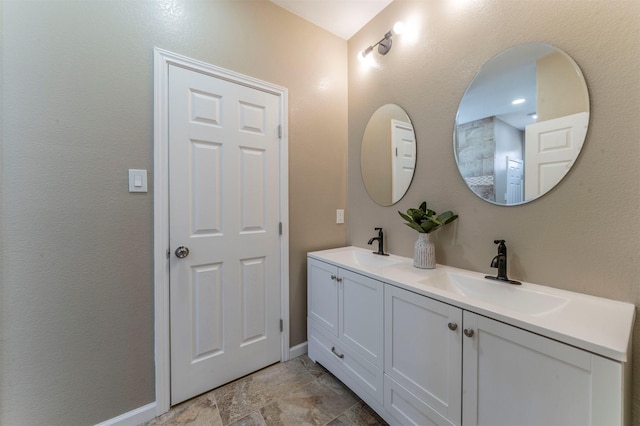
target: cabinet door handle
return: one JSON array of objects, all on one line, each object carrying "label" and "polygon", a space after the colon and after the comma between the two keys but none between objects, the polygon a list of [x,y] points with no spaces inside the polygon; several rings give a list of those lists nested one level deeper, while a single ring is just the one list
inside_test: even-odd
[{"label": "cabinet door handle", "polygon": [[332,353],[338,357],[338,358],[342,359],[344,358],[344,354],[340,354],[336,352],[335,347],[332,347],[331,349]]},{"label": "cabinet door handle", "polygon": [[343,279],[339,277],[335,280],[337,280],[337,282],[342,282],[343,280]]},{"label": "cabinet door handle", "polygon": [[474,330],[472,329],[466,329],[465,328],[464,333],[467,337],[472,337],[474,334]]},{"label": "cabinet door handle", "polygon": [[451,330],[455,331],[458,327],[459,326],[455,323],[453,322],[449,322],[451,323],[448,323],[448,328]]},{"label": "cabinet door handle", "polygon": [[332,274],[331,277],[332,280],[336,280],[337,277],[335,277],[337,276]]}]

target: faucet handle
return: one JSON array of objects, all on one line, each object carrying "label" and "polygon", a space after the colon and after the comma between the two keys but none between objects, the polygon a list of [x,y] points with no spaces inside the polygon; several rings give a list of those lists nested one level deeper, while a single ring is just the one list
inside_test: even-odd
[{"label": "faucet handle", "polygon": [[505,242],[505,240],[494,240],[494,244],[504,244]]},{"label": "faucet handle", "polygon": [[383,229],[379,227],[375,227],[374,230],[379,231],[381,231]]}]

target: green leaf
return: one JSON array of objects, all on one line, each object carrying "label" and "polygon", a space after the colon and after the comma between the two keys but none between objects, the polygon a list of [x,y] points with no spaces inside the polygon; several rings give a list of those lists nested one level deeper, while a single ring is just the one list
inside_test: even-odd
[{"label": "green leaf", "polygon": [[458,215],[454,215],[452,216],[444,222],[445,225],[450,223],[454,221],[458,218]]},{"label": "green leaf", "polygon": [[420,223],[424,216],[424,211],[423,211],[419,209],[418,210],[414,210],[411,216],[414,222],[419,223]]},{"label": "green leaf", "polygon": [[437,225],[442,225],[442,222],[440,221],[436,218],[432,216],[430,216],[426,218],[428,219],[428,220]]},{"label": "green leaf", "polygon": [[405,225],[406,225],[421,233],[423,233],[425,232],[421,226],[416,223],[412,222],[408,223],[405,223]]},{"label": "green leaf", "polygon": [[437,215],[436,214],[436,212],[432,210],[428,209],[430,210],[427,210],[426,215],[430,217],[431,216]]},{"label": "green leaf", "polygon": [[427,210],[427,205],[426,201],[424,201],[420,204],[419,209],[420,209],[424,212],[428,211]]},{"label": "green leaf", "polygon": [[458,218],[458,215],[453,214],[451,211],[448,211],[443,213],[438,216],[438,220],[439,220],[445,224],[445,225],[450,223],[454,221]]},{"label": "green leaf", "polygon": [[453,216],[453,213],[451,211],[447,211],[442,213],[436,218],[439,220],[439,221],[444,222],[452,216]]},{"label": "green leaf", "polygon": [[429,233],[435,229],[438,225],[433,222],[429,220],[426,220],[421,223],[421,228],[425,233]]},{"label": "green leaf", "polygon": [[398,212],[399,214],[404,220],[408,222],[412,222],[412,218],[409,216],[399,211]]}]

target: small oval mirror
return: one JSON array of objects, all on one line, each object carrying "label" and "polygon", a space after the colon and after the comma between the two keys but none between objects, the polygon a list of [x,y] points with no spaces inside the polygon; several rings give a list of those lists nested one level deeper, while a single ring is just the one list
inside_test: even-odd
[{"label": "small oval mirror", "polygon": [[393,104],[386,104],[377,109],[371,116],[364,132],[361,149],[361,171],[364,184],[369,195],[376,203],[382,206],[389,206],[394,204],[402,198],[410,186],[414,174],[416,162],[416,142],[414,130],[408,115],[400,106]]},{"label": "small oval mirror", "polygon": [[460,103],[454,126],[454,152],[459,171],[469,188],[482,199],[498,205],[517,205],[532,201],[548,192],[560,182],[574,163],[585,140],[589,119],[589,100],[587,87],[579,66],[566,53],[550,45],[541,43],[527,43],[505,50],[486,63],[478,72],[466,90]]}]

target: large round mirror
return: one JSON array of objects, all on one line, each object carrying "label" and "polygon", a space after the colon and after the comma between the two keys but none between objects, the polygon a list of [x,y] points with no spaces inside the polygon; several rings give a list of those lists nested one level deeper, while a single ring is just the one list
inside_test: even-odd
[{"label": "large round mirror", "polygon": [[518,205],[534,200],[551,190],[566,175],[578,156],[585,139],[589,120],[589,100],[587,87],[579,67],[566,53],[548,44],[528,43],[507,49],[493,58],[482,67],[468,87],[460,103],[454,126],[454,154],[461,176],[474,193],[485,200],[498,205]]},{"label": "large round mirror", "polygon": [[413,178],[416,162],[416,142],[414,130],[408,115],[402,108],[394,104],[386,104],[377,109],[368,121],[363,137],[361,149],[361,171],[363,180],[368,193],[375,202],[382,206],[389,206],[394,204],[402,198],[408,189]]}]

